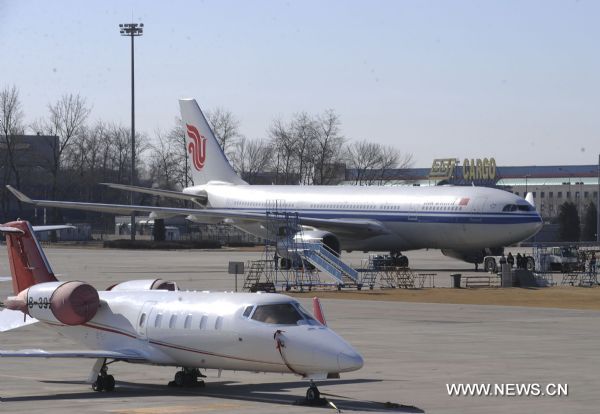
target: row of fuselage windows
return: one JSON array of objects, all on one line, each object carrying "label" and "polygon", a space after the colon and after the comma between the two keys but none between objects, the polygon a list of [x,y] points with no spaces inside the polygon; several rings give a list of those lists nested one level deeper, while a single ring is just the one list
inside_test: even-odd
[{"label": "row of fuselage windows", "polygon": [[[330,204],[310,204],[308,208],[315,209],[337,209],[368,210],[386,210],[391,211],[404,210],[408,207],[400,205],[380,205],[378,206],[374,204]],[[452,203],[432,202],[427,202],[420,206],[420,209],[426,211],[459,211],[463,209],[463,206]],[[258,202],[253,202],[237,201],[233,203],[235,206],[252,208],[256,207],[261,208],[266,208],[264,203]],[[296,205],[292,203],[287,205],[278,206],[278,208],[294,208]]]},{"label": "row of fuselage windows", "polygon": [[[209,318],[207,315],[203,315],[199,318],[194,318],[192,314],[182,315],[173,314],[169,315],[165,315],[162,313],[157,313],[153,321],[151,321],[151,326],[158,329],[163,328],[175,329],[176,328],[192,329],[192,327],[198,328],[202,330],[214,329],[215,330],[221,330],[223,323],[223,316],[217,316],[216,319],[209,324]],[[139,324],[141,328],[145,325],[146,313],[141,315]],[[178,325],[178,321],[180,317],[183,318],[183,325]]]},{"label": "row of fuselage windows", "polygon": [[[260,322],[272,324],[277,324],[296,325],[300,321],[305,321],[309,324],[315,320],[308,313],[299,311],[296,307],[289,303],[284,303],[280,304],[270,304],[256,306],[252,305],[246,307],[242,316]],[[183,315],[157,313],[153,321],[150,321],[152,327],[159,329],[163,328],[174,329],[179,328],[188,329],[197,328],[201,330],[221,330],[223,325],[223,316],[217,316],[214,322],[209,321],[208,315],[202,315],[199,320],[191,314]],[[139,325],[142,329],[146,322],[146,312],[140,316]],[[183,324],[178,325],[179,317],[183,317]]]}]

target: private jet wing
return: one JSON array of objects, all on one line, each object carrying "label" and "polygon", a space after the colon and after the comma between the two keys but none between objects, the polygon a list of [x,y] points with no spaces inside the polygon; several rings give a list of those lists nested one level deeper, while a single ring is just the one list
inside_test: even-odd
[{"label": "private jet wing", "polygon": [[[91,211],[127,215],[136,212],[153,213],[157,216],[161,217],[178,216],[176,215],[192,216],[196,218],[217,219],[232,219],[234,226],[236,221],[265,222],[265,214],[257,212],[221,209],[213,209],[209,208],[203,209],[168,207],[116,204],[93,203],[64,201],[34,200],[12,187],[7,185],[8,189],[22,202],[41,207],[60,208]],[[338,233],[358,235],[365,237],[371,237],[390,233],[378,220],[346,218],[324,219],[309,217],[299,215],[298,220],[300,224]]]},{"label": "private jet wing", "polygon": [[166,190],[162,189],[158,189],[136,186],[127,185],[112,183],[99,183],[102,185],[115,189],[133,192],[148,194],[163,197],[176,199],[193,201],[200,204],[207,201],[207,194],[190,194],[177,191]]},{"label": "private jet wing", "polygon": [[0,350],[0,358],[5,357],[16,357],[20,358],[25,357],[52,358],[90,358],[94,359],[103,358],[127,361],[147,361],[147,358],[132,352],[101,351],[89,350],[59,351],[47,351],[40,349],[25,349],[16,351],[10,350]]}]

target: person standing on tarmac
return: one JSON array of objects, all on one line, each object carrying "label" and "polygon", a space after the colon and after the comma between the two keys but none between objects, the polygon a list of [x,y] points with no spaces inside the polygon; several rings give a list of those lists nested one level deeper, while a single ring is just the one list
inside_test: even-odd
[{"label": "person standing on tarmac", "polygon": [[520,253],[517,253],[516,260],[517,268],[520,269],[523,267],[522,261],[522,257]]},{"label": "person standing on tarmac", "polygon": [[514,267],[515,260],[511,252],[509,252],[507,258],[507,263],[510,265],[511,269]]}]

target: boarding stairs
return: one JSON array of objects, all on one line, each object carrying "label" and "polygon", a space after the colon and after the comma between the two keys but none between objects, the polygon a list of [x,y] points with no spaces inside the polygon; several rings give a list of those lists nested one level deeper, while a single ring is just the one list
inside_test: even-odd
[{"label": "boarding stairs", "polygon": [[[264,260],[260,260],[258,261],[252,261],[248,263],[250,265],[245,277],[243,288],[243,290],[248,291],[255,291],[257,287],[261,285],[261,280],[263,277],[263,275],[267,275],[266,269],[270,263]],[[269,276],[265,282],[266,283],[271,282]]]},{"label": "boarding stairs", "polygon": [[340,259],[338,255],[322,243],[314,243],[304,242],[298,244],[300,256],[311,264],[334,279],[337,285],[341,287],[346,286],[359,285],[360,283],[358,271],[351,267]]}]

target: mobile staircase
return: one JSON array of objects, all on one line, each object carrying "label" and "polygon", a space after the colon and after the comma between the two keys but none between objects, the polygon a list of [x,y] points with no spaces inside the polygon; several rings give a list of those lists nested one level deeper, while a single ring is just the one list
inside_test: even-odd
[{"label": "mobile staircase", "polygon": [[315,267],[326,274],[334,280],[339,290],[343,287],[354,286],[361,288],[362,284],[359,277],[359,272],[341,260],[338,254],[322,243],[306,242],[300,242],[298,252],[302,258]]},{"label": "mobile staircase", "polygon": [[[286,211],[289,206],[282,200],[267,200],[267,204],[264,226],[266,235],[263,259],[254,263],[249,263],[244,289],[251,290],[268,282],[289,291],[293,288],[306,289],[310,290],[314,287],[321,286],[334,286],[340,289],[344,287],[354,287],[361,288],[362,284],[359,272],[341,260],[337,253],[321,242],[304,241],[302,226],[297,212]],[[320,274],[326,275],[332,282],[326,283],[321,281]]]}]

